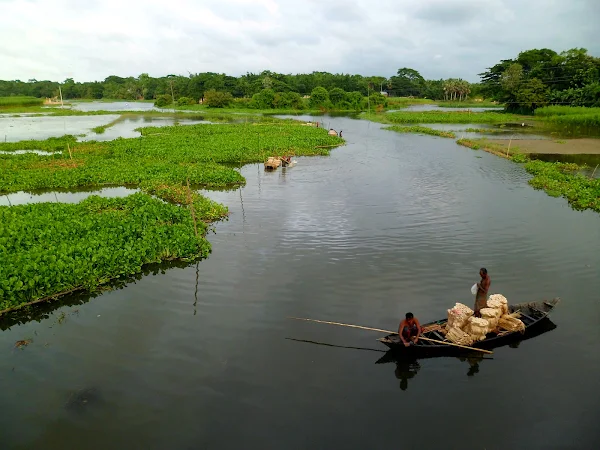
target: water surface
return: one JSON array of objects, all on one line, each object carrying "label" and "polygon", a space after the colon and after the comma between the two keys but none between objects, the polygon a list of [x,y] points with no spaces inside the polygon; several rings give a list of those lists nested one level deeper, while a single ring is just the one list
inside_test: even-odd
[{"label": "water surface", "polygon": [[[484,152],[473,152],[449,139],[381,131],[380,125],[358,120],[326,117],[332,128],[343,131],[348,145],[334,150],[330,157],[299,158],[296,167],[266,173],[260,163],[242,167],[248,185],[235,191],[207,193],[230,207],[231,216],[209,235],[214,251],[208,259],[195,264],[160,269],[124,287],[22,324],[4,322],[0,340],[0,405],[6,413],[0,423],[0,434],[6,448],[142,448],[295,449],[318,448],[394,448],[407,435],[426,448],[500,449],[515,448],[595,448],[598,438],[600,354],[597,350],[600,282],[600,214],[572,211],[565,201],[532,189],[522,166]],[[487,359],[436,358],[417,361],[383,359],[385,347],[376,341],[379,333],[289,320],[289,316],[308,317],[394,330],[407,310],[423,321],[441,318],[456,301],[472,304],[471,287],[481,266],[487,267],[492,279],[491,291],[503,293],[511,303],[556,297],[563,299],[552,316],[555,328],[517,345],[499,348]],[[30,338],[34,341],[24,349],[13,349],[15,341]]]}]

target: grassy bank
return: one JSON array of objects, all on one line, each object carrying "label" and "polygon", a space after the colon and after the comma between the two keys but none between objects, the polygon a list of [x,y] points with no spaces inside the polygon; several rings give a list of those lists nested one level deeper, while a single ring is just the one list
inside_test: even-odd
[{"label": "grassy bank", "polygon": [[588,177],[579,173],[584,167],[573,163],[549,162],[537,160],[531,160],[527,154],[521,153],[519,148],[512,146],[509,153],[506,146],[489,142],[484,139],[479,140],[459,139],[457,143],[475,150],[483,150],[518,163],[524,163],[524,167],[528,173],[532,174],[533,178],[529,180],[529,184],[536,189],[542,189],[549,195],[555,197],[562,197],[566,199],[571,207],[576,210],[583,210],[590,209],[600,213],[600,180]]},{"label": "grassy bank", "polygon": [[41,106],[44,100],[40,98],[24,96],[12,96],[8,97],[0,97],[0,112],[3,112],[3,109],[16,108],[25,108],[35,106]]},{"label": "grassy bank", "polygon": [[507,123],[520,123],[524,121],[524,117],[522,116],[500,112],[478,112],[476,113],[468,111],[430,111],[420,112],[408,111],[406,112],[376,113],[362,113],[361,118],[381,123],[390,124],[407,124],[430,123],[455,123],[459,124],[478,123],[496,124]]},{"label": "grassy bank", "polygon": [[454,108],[488,108],[492,107],[497,108],[503,108],[504,105],[488,101],[483,101],[479,102],[473,101],[442,101],[434,102],[441,107]]},{"label": "grassy bank", "polygon": [[452,132],[432,129],[432,128],[421,126],[416,125],[412,126],[395,126],[385,127],[384,129],[398,132],[403,133],[411,133],[424,134],[441,137],[450,138],[456,138],[456,135]]},{"label": "grassy bank", "polygon": [[600,108],[598,107],[582,107],[560,106],[555,105],[539,108],[535,110],[535,117],[540,119],[545,123],[551,126],[566,128],[581,127],[595,129],[599,132],[594,134],[600,134]]}]

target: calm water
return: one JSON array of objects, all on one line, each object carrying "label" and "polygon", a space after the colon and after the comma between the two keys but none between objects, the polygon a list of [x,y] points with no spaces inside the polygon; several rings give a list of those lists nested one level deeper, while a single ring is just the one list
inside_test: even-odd
[{"label": "calm water", "polygon": [[90,111],[149,111],[155,109],[153,102],[118,101],[111,102],[91,101],[74,101],[72,104],[72,109],[89,112]]},{"label": "calm water", "polygon": [[8,194],[3,194],[0,198],[0,206],[11,206],[24,204],[50,202],[57,203],[77,203],[93,195],[98,195],[109,198],[116,197],[124,197],[139,191],[137,189],[129,188],[121,186],[116,187],[107,187],[99,189],[95,188],[85,189],[79,189],[75,191],[64,190],[64,191],[43,192],[35,193],[21,191]]},{"label": "calm water", "polygon": [[76,135],[88,133],[93,128],[98,126],[105,125],[120,117],[112,114],[110,115],[86,116],[52,116],[30,117],[16,117],[0,118],[0,137],[3,142],[17,142],[23,140],[44,140],[51,137],[59,137],[65,135]]},{"label": "calm water", "polygon": [[[45,317],[21,325],[6,323],[0,335],[0,408],[4,411],[0,431],[4,448],[280,449],[333,448],[370,449],[397,448],[403,435],[423,448],[502,449],[596,448],[598,439],[600,355],[597,345],[600,339],[600,214],[572,211],[565,202],[529,188],[523,167],[483,152],[474,152],[447,139],[381,131],[377,124],[341,118],[326,118],[334,129],[342,129],[349,145],[334,150],[330,157],[299,158],[296,167],[267,173],[257,164],[241,169],[248,182],[243,189],[209,194],[230,207],[231,216],[209,235],[214,251],[207,260],[188,266],[159,270],[115,291],[104,293],[82,304],[60,307]],[[469,290],[481,265],[489,268],[493,292],[501,292],[513,303],[557,296],[563,299],[551,317],[556,328],[512,347],[505,346],[480,361],[451,358],[398,361],[387,359],[375,332],[288,320],[287,316],[310,317],[393,330],[408,309],[423,321],[441,318],[456,301],[473,302]],[[25,349],[13,349],[15,341],[34,339]]]},{"label": "calm water", "polygon": [[142,115],[124,118],[108,128],[101,135],[91,130],[119,119],[120,115],[112,115],[82,116],[16,117],[0,118],[0,137],[3,142],[17,142],[23,140],[42,140],[52,137],[60,137],[68,134],[77,136],[80,141],[94,140],[99,141],[111,140],[121,137],[125,138],[140,137],[140,132],[135,130],[141,127],[156,126],[154,127],[169,126],[176,124],[187,125],[203,123],[210,123],[199,116],[181,117],[158,117]]}]

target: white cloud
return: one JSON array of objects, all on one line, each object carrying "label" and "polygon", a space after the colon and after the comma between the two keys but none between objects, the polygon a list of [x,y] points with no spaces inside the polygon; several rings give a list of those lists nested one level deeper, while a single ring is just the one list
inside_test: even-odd
[{"label": "white cloud", "polygon": [[598,0],[532,0],[528,2],[517,0],[364,0],[308,0],[301,2],[293,0],[172,0],[168,2],[153,0],[90,0],[86,2],[71,0],[0,0],[2,23],[0,30],[0,79],[42,79],[63,80],[70,76],[79,81],[104,79],[107,75],[136,76],[145,71],[153,76],[211,71],[235,75],[266,70],[288,73],[310,72],[318,70],[392,76],[399,67],[413,67],[427,78],[456,77],[477,81],[477,74],[504,58],[514,57],[522,50],[545,47],[560,51],[575,47],[586,47],[592,54],[600,55],[600,42],[596,37],[600,14]]}]

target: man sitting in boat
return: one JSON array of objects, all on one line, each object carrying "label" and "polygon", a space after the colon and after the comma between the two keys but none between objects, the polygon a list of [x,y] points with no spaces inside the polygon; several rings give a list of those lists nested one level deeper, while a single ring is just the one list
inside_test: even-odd
[{"label": "man sitting in boat", "polygon": [[418,320],[414,316],[411,312],[407,312],[405,318],[405,319],[401,321],[399,326],[398,333],[406,348],[412,343],[416,344],[421,333],[422,329]]}]

